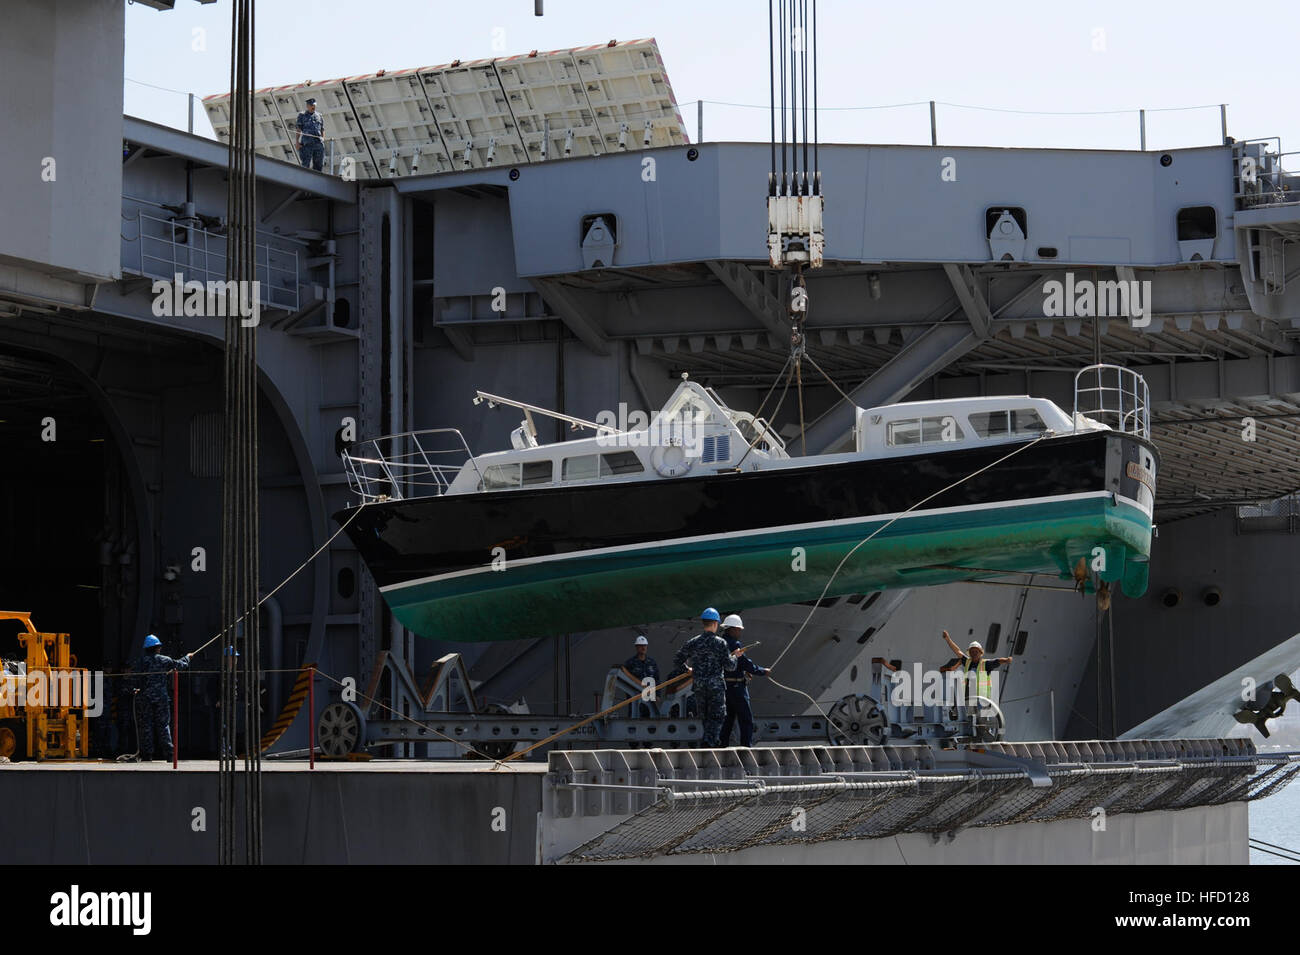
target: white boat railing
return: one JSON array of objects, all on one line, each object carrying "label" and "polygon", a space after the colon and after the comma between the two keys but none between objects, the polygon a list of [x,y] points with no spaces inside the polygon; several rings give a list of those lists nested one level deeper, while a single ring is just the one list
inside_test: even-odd
[{"label": "white boat railing", "polygon": [[384,436],[361,442],[352,450],[345,450],[342,456],[349,487],[360,496],[362,503],[437,495],[444,494],[468,461],[478,473],[478,467],[463,435],[456,429],[427,429]]},{"label": "white boat railing", "polygon": [[1129,369],[1114,365],[1100,364],[1089,366],[1079,371],[1074,378],[1074,427],[1078,432],[1082,419],[1087,418],[1119,432],[1134,434],[1149,440],[1151,435],[1149,390],[1145,379],[1139,374]]}]

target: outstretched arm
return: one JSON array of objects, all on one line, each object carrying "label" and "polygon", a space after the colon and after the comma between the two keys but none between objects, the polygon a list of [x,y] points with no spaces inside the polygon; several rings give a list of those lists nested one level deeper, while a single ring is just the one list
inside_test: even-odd
[{"label": "outstretched arm", "polygon": [[942,637],[948,645],[953,653],[959,657],[965,656],[963,652],[952,640],[947,630],[943,630],[942,633]]}]

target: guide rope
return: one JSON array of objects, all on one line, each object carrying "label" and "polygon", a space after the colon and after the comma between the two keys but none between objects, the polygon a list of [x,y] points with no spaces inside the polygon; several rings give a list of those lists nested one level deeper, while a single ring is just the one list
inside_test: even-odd
[{"label": "guide rope", "polygon": [[802,624],[773,663],[773,667],[785,656],[806,628],[834,581],[850,557],[884,530],[914,510],[981,474],[1001,464],[1045,439],[1046,435],[1041,435],[1033,440],[1016,448],[1009,453],[961,478],[918,501],[883,524],[856,544],[841,559],[828,579],[820,595],[809,611]]}]

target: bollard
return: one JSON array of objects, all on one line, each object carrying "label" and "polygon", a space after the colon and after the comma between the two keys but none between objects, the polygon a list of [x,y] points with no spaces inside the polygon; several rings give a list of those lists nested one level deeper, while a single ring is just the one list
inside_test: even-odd
[{"label": "bollard", "polygon": [[179,669],[173,669],[173,686],[172,701],[173,705],[172,722],[173,769],[178,768],[179,743]]}]

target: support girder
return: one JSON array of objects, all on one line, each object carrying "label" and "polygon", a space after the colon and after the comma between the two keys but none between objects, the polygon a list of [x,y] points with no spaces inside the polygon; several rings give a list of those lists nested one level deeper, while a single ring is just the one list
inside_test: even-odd
[{"label": "support girder", "polygon": [[575,336],[598,355],[607,356],[612,353],[612,345],[599,325],[591,318],[578,293],[564,286],[554,279],[530,279],[531,284]]},{"label": "support girder", "polygon": [[976,335],[982,340],[990,337],[991,331],[992,316],[988,303],[979,287],[974,274],[968,265],[947,263],[943,267],[966,316]]},{"label": "support girder", "polygon": [[846,440],[854,424],[855,407],[871,407],[893,403],[909,393],[921,382],[978,345],[978,337],[967,323],[947,322],[933,325],[910,342],[867,380],[850,392],[851,403],[840,401],[808,427],[806,437],[810,453],[823,453],[834,449]]},{"label": "support girder", "polygon": [[785,312],[776,296],[772,295],[744,264],[737,262],[705,261],[705,265],[766,329],[783,340],[789,337],[790,329]]}]

